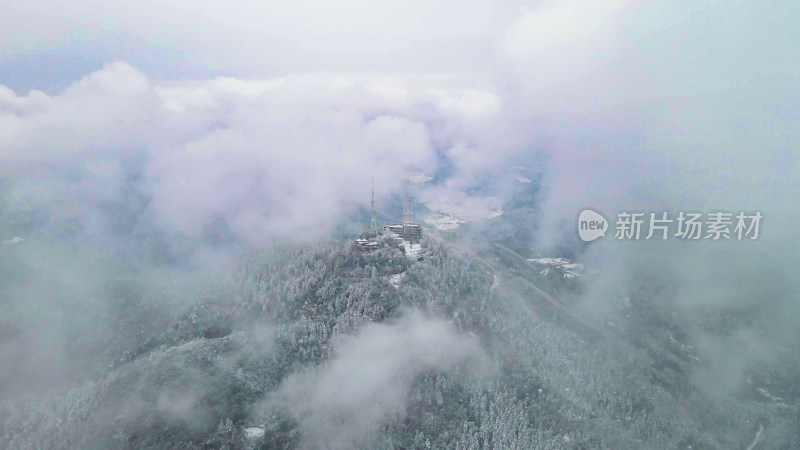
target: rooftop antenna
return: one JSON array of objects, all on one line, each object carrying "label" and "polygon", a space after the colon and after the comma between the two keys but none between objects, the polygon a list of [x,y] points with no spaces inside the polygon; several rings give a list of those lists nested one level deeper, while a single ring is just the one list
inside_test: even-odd
[{"label": "rooftop antenna", "polygon": [[377,237],[377,225],[375,216],[374,199],[374,178],[372,178],[372,182],[371,205],[371,212],[370,231],[370,235]]}]

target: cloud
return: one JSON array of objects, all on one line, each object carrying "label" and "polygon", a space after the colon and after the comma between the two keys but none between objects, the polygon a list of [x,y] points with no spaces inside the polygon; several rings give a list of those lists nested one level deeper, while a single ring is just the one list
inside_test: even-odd
[{"label": "cloud", "polygon": [[404,415],[408,394],[415,378],[424,373],[449,371],[458,366],[464,366],[469,374],[476,375],[486,373],[487,361],[476,339],[456,333],[448,324],[440,319],[427,318],[417,311],[410,311],[394,323],[366,325],[357,335],[344,338],[338,345],[335,356],[315,371],[291,377],[284,382],[274,396],[267,401],[267,405],[286,404],[301,417],[302,445],[307,448],[352,448],[368,444],[367,439],[375,437],[381,425]]},{"label": "cloud", "polygon": [[[560,1],[531,5],[509,23],[497,45],[495,78],[504,121],[506,147],[520,142],[518,157],[539,148],[549,154],[538,206],[536,250],[544,253],[562,250],[565,241],[578,241],[575,221],[580,210],[590,207],[613,219],[619,211],[751,211],[761,211],[765,218],[760,238],[754,242],[688,243],[673,239],[665,243],[618,242],[608,237],[590,244],[582,257],[604,270],[583,295],[583,305],[595,318],[617,308],[617,300],[633,293],[681,315],[680,322],[697,342],[705,365],[720,373],[731,367],[738,382],[743,369],[780,348],[792,348],[800,339],[792,320],[798,311],[795,293],[799,287],[792,268],[800,266],[800,258],[791,244],[800,215],[790,203],[800,195],[800,185],[795,180],[800,163],[796,150],[800,141],[792,121],[798,119],[798,77],[800,60],[791,57],[799,31],[788,18],[797,13],[797,5],[787,1],[770,4],[703,2],[600,2]],[[750,350],[719,344],[721,337],[708,332],[699,323],[715,314],[732,311],[748,318],[734,333],[750,344]]]},{"label": "cloud", "polygon": [[200,81],[170,83],[156,82],[126,63],[115,63],[85,77],[54,97],[35,90],[22,97],[5,88],[0,93],[0,135],[2,139],[3,175],[13,180],[12,198],[29,209],[40,207],[54,219],[79,221],[96,236],[110,236],[114,213],[133,210],[135,223],[196,239],[220,224],[237,238],[254,244],[286,237],[316,238],[330,231],[340,219],[368,201],[370,180],[374,176],[379,200],[398,187],[408,172],[417,170],[436,171],[436,150],[474,139],[477,130],[496,119],[499,103],[493,93],[462,86],[458,80],[439,76],[316,73],[253,81],[227,77]]},{"label": "cloud", "polygon": [[[452,72],[454,68],[475,67],[473,62],[491,55],[492,49],[486,38],[497,33],[514,4],[500,5],[484,0],[428,2],[416,0],[400,4],[351,0],[332,2],[310,0],[288,3],[237,0],[223,4],[209,1],[193,2],[191,6],[175,1],[154,3],[146,2],[135,7],[92,0],[80,0],[67,7],[46,1],[22,2],[11,0],[0,22],[0,45],[21,65],[31,64],[28,76],[38,78],[40,68],[98,67],[110,59],[124,59],[151,74],[170,77],[213,73],[218,74],[261,77],[322,70],[349,71],[375,70],[397,72]],[[19,84],[25,84],[24,73],[19,73]],[[47,55],[46,59],[35,59],[32,55]]]},{"label": "cloud", "polygon": [[628,2],[624,0],[603,1],[599,2],[570,0],[555,2],[545,2],[532,9],[527,9],[522,15],[511,22],[504,33],[501,45],[502,51],[516,58],[547,52],[563,50],[565,45],[594,35],[616,14],[622,11]]},{"label": "cloud", "polygon": [[[749,304],[764,295],[775,305],[762,320],[785,320],[794,309],[796,254],[792,254],[798,192],[797,173],[798,64],[793,43],[798,41],[797,2],[668,2],[566,0],[561,2],[439,3],[412,2],[399,8],[348,2],[334,6],[313,2],[285,4],[201,3],[190,11],[175,3],[130,7],[89,1],[59,5],[15,2],[0,20],[0,41],[16,56],[81,54],[99,63],[123,55],[135,64],[111,64],[56,94],[32,91],[22,96],[0,87],[0,153],[5,205],[42,226],[77,222],[99,237],[150,227],[195,238],[221,228],[249,243],[279,237],[323,235],[342,216],[367,203],[370,178],[375,177],[379,200],[398,187],[405,172],[436,168],[442,162],[454,169],[442,188],[421,194],[431,200],[476,209],[485,203],[462,196],[481,174],[494,174],[510,160],[542,149],[550,154],[539,206],[537,251],[557,246],[583,207],[591,207],[611,217],[621,210],[761,210],[765,217],[762,237],[755,243],[688,247],[669,241],[667,251],[643,245],[618,247],[610,238],[591,245],[587,255],[618,269],[609,279],[624,280],[644,267],[669,275],[687,312],[699,305]],[[236,76],[197,79],[193,66]],[[162,77],[159,66],[175,63],[178,76]],[[612,295],[599,289],[587,295],[587,302]],[[767,294],[756,289],[766,278],[774,286]],[[758,270],[744,271],[741,261],[757,261]],[[167,57],[152,48],[174,49]],[[731,296],[730,279],[740,283]],[[672,256],[655,264],[661,252]]]},{"label": "cloud", "polygon": [[726,10],[714,2],[684,2],[677,4],[630,2],[605,2],[589,7],[577,1],[563,1],[532,9],[510,25],[500,53],[506,85],[499,95],[511,117],[519,117],[551,157],[545,179],[540,238],[543,245],[558,235],[564,221],[572,224],[579,209],[589,206],[613,215],[623,209],[772,209],[773,224],[789,224],[793,219],[785,203],[797,186],[790,181],[799,161],[787,150],[797,145],[797,137],[786,119],[796,115],[796,98],[792,93],[800,65],[781,56],[792,52],[786,36],[797,34],[785,17],[794,7],[784,2],[768,7],[737,3]]}]

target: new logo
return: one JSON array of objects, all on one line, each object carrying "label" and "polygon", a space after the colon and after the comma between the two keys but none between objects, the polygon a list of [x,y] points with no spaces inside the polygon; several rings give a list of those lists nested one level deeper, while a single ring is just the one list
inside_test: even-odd
[{"label": "new logo", "polygon": [[601,214],[589,209],[585,209],[579,214],[578,221],[578,232],[581,239],[586,242],[592,241],[601,237],[604,237],[608,229],[608,222]]}]

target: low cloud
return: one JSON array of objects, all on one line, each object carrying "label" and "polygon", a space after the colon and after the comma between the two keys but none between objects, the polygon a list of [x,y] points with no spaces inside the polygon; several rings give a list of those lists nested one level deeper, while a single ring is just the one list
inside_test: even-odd
[{"label": "low cloud", "polygon": [[[743,381],[743,371],[800,342],[793,318],[798,316],[796,268],[800,263],[793,236],[800,216],[790,202],[800,196],[800,185],[795,181],[800,162],[795,150],[800,144],[793,122],[798,118],[797,60],[788,58],[797,29],[787,18],[797,9],[788,2],[767,4],[734,3],[721,10],[716,2],[604,2],[595,8],[575,1],[562,1],[532,9],[510,26],[500,50],[507,88],[500,96],[509,108],[530,119],[529,125],[550,157],[544,176],[539,205],[536,250],[544,253],[583,248],[582,258],[603,274],[591,280],[582,300],[591,318],[618,311],[619,305],[627,296],[656,308],[687,331],[710,380],[725,376],[727,387]],[[612,234],[585,246],[577,240],[576,217],[587,206],[613,220],[620,211],[651,212],[668,211],[673,219],[679,211],[710,212],[760,211],[764,217],[757,241],[687,242],[672,238],[665,242],[618,242]],[[723,332],[707,323],[717,317],[738,317],[725,323]]]},{"label": "low cloud", "polygon": [[249,243],[264,243],[276,238],[321,236],[333,229],[338,221],[369,201],[370,178],[375,178],[378,199],[387,197],[410,171],[435,172],[439,161],[435,150],[460,145],[480,134],[476,131],[497,118],[498,101],[492,92],[461,86],[452,78],[437,76],[397,76],[373,74],[307,74],[260,81],[223,78],[191,82],[157,83],[126,63],[116,63],[88,76],[54,97],[35,90],[22,97],[5,88],[0,93],[0,135],[4,165],[2,174],[11,180],[6,194],[13,209],[41,212],[48,227],[54,222],[75,221],[85,230],[85,236],[108,237],[123,228],[126,233],[151,229],[195,239],[211,232],[222,232]]},{"label": "low cloud", "polygon": [[413,380],[421,374],[431,372],[446,372],[460,366],[473,375],[486,374],[489,363],[475,338],[459,334],[449,325],[440,319],[428,318],[412,310],[394,323],[368,324],[357,335],[343,338],[338,344],[335,356],[316,370],[289,378],[267,402],[267,406],[288,405],[301,419],[301,443],[304,448],[352,448],[368,444],[365,440],[376,436],[381,426],[389,421],[403,416]]}]

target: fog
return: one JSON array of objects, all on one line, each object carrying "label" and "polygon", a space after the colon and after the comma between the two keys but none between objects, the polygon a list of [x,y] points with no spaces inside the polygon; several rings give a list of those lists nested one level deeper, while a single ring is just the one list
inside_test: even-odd
[{"label": "fog", "polygon": [[[783,359],[800,345],[797,222],[800,99],[798,6],[795,2],[693,1],[666,2],[562,0],[380,4],[350,1],[253,4],[249,2],[145,3],[135,7],[105,2],[5,2],[0,31],[0,241],[0,293],[2,297],[0,397],[15,398],[74,387],[106,370],[117,334],[143,336],[150,328],[120,333],[110,311],[131,300],[154,318],[177,314],[198,298],[226,296],[231,268],[244,250],[325,241],[340,225],[367,211],[372,178],[379,209],[396,198],[408,173],[423,172],[438,181],[417,186],[415,194],[431,208],[477,222],[502,210],[509,189],[479,189],[486,178],[503,178],[534,155],[547,155],[533,223],[531,251],[544,256],[574,255],[599,275],[588,277],[574,308],[594,323],[620,320],[620,302],[646,301],[687,332],[699,361],[692,380],[706,392],[726,395],[739,388],[750,368]],[[402,417],[411,380],[427,370],[447,370],[484,357],[480,344],[437,319],[411,313],[390,324],[371,324],[343,339],[333,357],[318,367],[293,374],[264,401],[264,409],[287,403],[315,426],[301,443],[311,449],[324,439],[364,445],[389,418]],[[612,221],[619,212],[760,212],[764,216],[758,240],[633,242],[606,238],[584,245],[575,232],[577,213],[590,206]],[[167,392],[159,402],[170,415],[190,415],[192,402]],[[721,332],[708,324],[725,313],[745,318]],[[346,418],[331,418],[331,410],[345,411]]]},{"label": "fog", "polygon": [[458,335],[451,326],[441,320],[428,318],[413,310],[408,312],[394,324],[368,324],[355,336],[345,338],[336,347],[335,356],[323,366],[311,372],[289,377],[263,407],[268,411],[283,405],[307,420],[307,428],[301,448],[349,448],[367,446],[375,439],[381,426],[393,419],[403,418],[412,382],[421,374],[450,371],[457,367],[477,379],[491,374],[491,367],[476,339],[472,337]]},{"label": "fog", "polygon": [[[580,80],[563,83],[573,89],[533,92],[530,96],[558,102],[563,91],[572,102],[569,106],[555,106],[559,120],[542,111],[553,148],[551,165],[545,177],[544,214],[540,244],[558,245],[558,231],[565,223],[570,230],[580,209],[591,206],[613,221],[619,212],[669,212],[674,219],[678,212],[758,211],[765,215],[758,240],[716,242],[708,241],[625,242],[607,238],[589,245],[583,258],[604,268],[603,278],[587,291],[585,305],[592,316],[616,308],[616,301],[642,288],[644,278],[669,292],[653,297],[680,315],[679,323],[691,323],[710,372],[703,374],[709,386],[732,386],[741,381],[746,365],[770,360],[779,351],[796,346],[800,335],[793,324],[798,314],[797,277],[792,271],[800,262],[791,233],[799,217],[791,204],[800,192],[796,179],[798,135],[791,122],[797,114],[796,77],[799,60],[787,57],[797,30],[780,17],[780,9],[737,3],[718,8],[697,5],[686,9],[661,5],[641,5],[616,17],[615,36],[592,41],[576,49],[592,53],[605,50],[616,57],[616,64],[575,68],[589,71]],[[705,335],[706,321],[722,311],[745,311],[750,325],[713,337]]]}]

